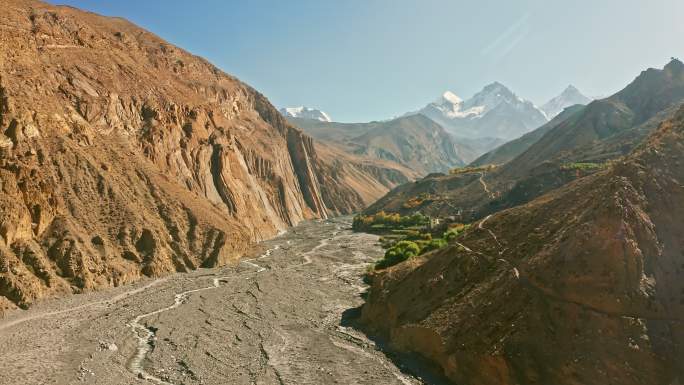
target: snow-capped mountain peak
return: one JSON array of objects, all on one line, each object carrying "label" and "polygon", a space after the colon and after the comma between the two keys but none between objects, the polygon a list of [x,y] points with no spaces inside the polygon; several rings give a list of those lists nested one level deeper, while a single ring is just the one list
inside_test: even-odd
[{"label": "snow-capped mountain peak", "polygon": [[492,137],[506,139],[512,139],[539,126],[547,121],[545,114],[531,102],[519,97],[504,85],[498,82],[493,82],[485,87],[469,99],[463,100],[452,92],[446,91],[434,102],[429,104],[419,112],[433,120],[457,136],[472,138]]},{"label": "snow-capped mountain peak", "polygon": [[560,95],[552,99],[541,107],[549,119],[553,118],[560,113],[566,108],[578,104],[587,104],[592,101],[591,99],[582,94],[577,88],[570,84]]},{"label": "snow-capped mountain peak", "polygon": [[452,104],[460,104],[464,101],[458,96],[450,91],[445,91],[440,99],[446,101]]},{"label": "snow-capped mountain peak", "polygon": [[452,119],[458,118],[473,117],[478,115],[482,112],[480,108],[464,108],[464,100],[451,91],[445,91],[437,100],[426,107],[432,109],[439,111],[442,114]]},{"label": "snow-capped mountain peak", "polygon": [[331,122],[332,120],[328,114],[323,111],[314,108],[310,108],[305,106],[301,106],[297,107],[290,107],[282,108],[278,111],[284,116],[289,117],[316,120],[326,122]]},{"label": "snow-capped mountain peak", "polygon": [[483,112],[491,110],[495,108],[502,103],[524,103],[525,101],[516,95],[505,86],[497,81],[484,87],[481,91],[477,93],[465,103],[464,107],[466,108],[481,107]]}]

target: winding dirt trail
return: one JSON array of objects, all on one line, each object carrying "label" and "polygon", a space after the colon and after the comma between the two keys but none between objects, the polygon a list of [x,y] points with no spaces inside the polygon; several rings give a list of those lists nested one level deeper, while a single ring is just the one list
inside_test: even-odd
[{"label": "winding dirt trail", "polygon": [[479,181],[482,186],[484,190],[492,200],[496,198],[496,194],[495,194],[491,191],[490,190],[488,186],[484,180],[485,173],[483,172],[480,173]]},{"label": "winding dirt trail", "polygon": [[159,278],[141,287],[129,290],[121,294],[116,295],[109,299],[82,304],[64,309],[52,311],[37,312],[37,313],[13,319],[0,323],[0,331],[11,328],[17,325],[27,322],[49,318],[65,314],[72,314],[93,307],[109,305],[112,305],[126,298],[143,292],[166,281],[169,278]]},{"label": "winding dirt trail", "polygon": [[502,246],[494,232],[489,229],[484,227],[485,223],[494,215],[492,214],[491,214],[486,217],[477,225],[480,230],[484,230],[488,232],[495,242],[500,249],[500,255],[501,254],[503,250],[501,250]]}]

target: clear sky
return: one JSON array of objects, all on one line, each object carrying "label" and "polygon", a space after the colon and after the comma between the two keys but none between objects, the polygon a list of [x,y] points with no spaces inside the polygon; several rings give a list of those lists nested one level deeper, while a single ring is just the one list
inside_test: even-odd
[{"label": "clear sky", "polygon": [[304,105],[322,109],[338,121],[365,121],[389,118],[423,106],[448,89],[465,99],[495,79],[505,84],[520,96],[541,104],[572,83],[588,96],[608,95],[620,89],[647,67],[663,67],[672,56],[684,58],[684,0],[301,0],[59,0],[52,3],[67,4],[106,15],[125,17],[176,45],[204,57],[262,92],[278,107]]}]

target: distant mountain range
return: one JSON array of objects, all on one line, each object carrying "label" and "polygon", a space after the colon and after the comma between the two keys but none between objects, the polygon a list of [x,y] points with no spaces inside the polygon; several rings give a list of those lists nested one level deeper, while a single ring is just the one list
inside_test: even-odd
[{"label": "distant mountain range", "polygon": [[[419,176],[423,176],[433,172],[445,172],[454,167],[465,165],[470,159],[471,154],[482,151],[467,145],[458,143],[439,125],[427,117],[420,115],[414,115],[381,122],[359,123],[346,123],[326,122],[318,120],[297,118],[288,118],[291,123],[301,128],[307,133],[319,140],[351,154],[379,160],[390,161],[413,170]],[[469,155],[468,160],[462,159],[461,154]]]},{"label": "distant mountain range", "polygon": [[470,138],[484,138],[489,137],[510,140],[518,137],[544,124],[561,112],[565,108],[575,104],[585,104],[591,100],[580,93],[574,86],[569,86],[561,95],[557,96],[540,108],[530,101],[518,96],[500,82],[495,82],[486,86],[479,92],[469,99],[464,100],[452,92],[447,91],[435,101],[417,111],[408,114],[423,114],[441,125],[448,131],[457,137]]},{"label": "distant mountain range", "polygon": [[[419,110],[404,114],[402,117],[422,114],[441,126],[465,146],[463,159],[467,161],[475,158],[492,148],[487,144],[500,143],[517,138],[545,124],[562,112],[568,106],[588,104],[592,99],[584,95],[571,84],[560,94],[539,107],[530,101],[520,97],[501,83],[495,82],[488,85],[466,101],[451,91],[445,91],[438,99]],[[284,117],[313,120],[323,122],[332,122],[330,115],[319,109],[304,106],[283,108],[279,110]]]},{"label": "distant mountain range", "polygon": [[286,117],[308,119],[326,122],[331,122],[332,120],[330,116],[326,112],[313,108],[302,106],[297,107],[290,107],[282,108],[279,110],[282,115]]},{"label": "distant mountain range", "polygon": [[684,101],[684,64],[677,60],[673,60],[662,69],[649,69],[643,72],[630,84],[621,91],[605,99],[596,100],[585,106],[575,106],[566,109],[553,120],[522,137],[507,143],[476,160],[470,166],[479,166],[490,163],[502,164],[493,171],[479,171],[435,178],[428,178],[396,188],[369,208],[366,212],[389,211],[402,211],[401,207],[405,201],[423,193],[429,193],[439,197],[417,208],[426,214],[440,216],[462,213],[464,221],[472,221],[502,209],[522,204],[578,178],[600,169],[615,159],[628,154],[634,149],[665,120],[671,118]]},{"label": "distant mountain range", "polygon": [[559,124],[576,112],[586,107],[582,105],[574,105],[564,109],[561,113],[557,115],[547,123],[536,129],[523,135],[520,137],[505,143],[486,153],[469,164],[469,166],[477,167],[487,165],[500,165],[506,163],[520,155],[536,142],[551,129]]},{"label": "distant mountain range", "polygon": [[585,103],[590,100],[573,86],[569,86],[558,96],[539,108],[531,102],[521,98],[500,83],[495,82],[465,101],[450,91],[446,91],[438,100],[415,112],[408,113],[401,117],[380,122],[358,123],[333,123],[329,115],[318,109],[307,107],[280,108],[281,114],[313,136],[349,153],[392,162],[415,171],[419,175],[426,175],[432,172],[445,172],[455,166],[463,166],[509,140],[521,137],[517,142],[504,148],[494,156],[477,160],[507,161],[518,155],[541,136],[544,130],[540,130],[533,134],[529,131],[549,125],[548,116],[555,117],[568,106]]}]

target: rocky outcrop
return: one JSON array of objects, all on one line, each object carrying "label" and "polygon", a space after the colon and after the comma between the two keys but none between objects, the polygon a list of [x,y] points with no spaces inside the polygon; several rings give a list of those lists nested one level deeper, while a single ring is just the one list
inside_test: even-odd
[{"label": "rocky outcrop", "polygon": [[684,109],[673,120],[665,122],[629,157],[594,175],[583,178],[527,204],[496,214],[477,223],[456,242],[444,250],[413,259],[376,274],[362,317],[369,330],[388,339],[395,349],[417,353],[433,361],[445,375],[458,384],[677,384],[684,380],[684,333],[684,245],[681,239],[684,223]]},{"label": "rocky outcrop", "polygon": [[359,176],[348,173],[321,174],[331,169],[333,160],[318,155],[312,139],[287,123],[263,95],[206,62],[119,18],[108,18],[66,7],[57,7],[33,0],[9,0],[0,11],[0,228],[0,307],[11,303],[24,307],[45,296],[123,284],[139,278],[232,262],[250,242],[261,240],[303,220],[350,212],[361,208],[364,201],[350,186]]}]

